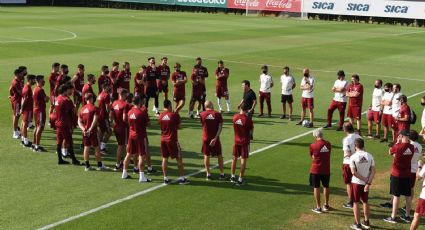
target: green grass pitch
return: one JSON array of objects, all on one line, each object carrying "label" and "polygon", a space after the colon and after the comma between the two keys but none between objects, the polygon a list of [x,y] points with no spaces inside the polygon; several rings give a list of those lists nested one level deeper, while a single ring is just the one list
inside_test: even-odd
[{"label": "green grass pitch", "polygon": [[[135,180],[121,180],[118,172],[84,172],[82,167],[56,165],[54,133],[49,128],[44,134],[42,145],[48,148],[48,153],[34,153],[22,147],[18,141],[11,138],[11,110],[7,95],[13,71],[18,65],[27,65],[30,73],[49,75],[51,62],[57,62],[69,64],[72,75],[80,62],[86,65],[86,72],[98,75],[101,65],[129,61],[133,72],[151,56],[157,57],[168,56],[170,65],[177,61],[182,62],[182,70],[190,71],[196,56],[204,57],[204,63],[212,73],[219,59],[223,59],[230,71],[229,89],[234,112],[242,95],[240,82],[244,79],[251,80],[253,89],[257,91],[261,64],[270,64],[275,83],[272,96],[274,118],[254,119],[255,139],[251,146],[252,152],[309,131],[289,121],[277,119],[281,112],[279,79],[283,66],[289,65],[298,85],[301,79],[301,68],[308,67],[316,78],[316,126],[324,125],[326,111],[332,96],[330,90],[336,77],[337,70],[342,69],[349,73],[358,73],[365,88],[365,109],[370,102],[374,79],[380,78],[385,82],[401,83],[403,92],[407,95],[419,94],[408,101],[420,117],[422,110],[418,103],[425,89],[424,67],[425,35],[422,29],[403,27],[255,17],[214,14],[156,12],[106,9],[31,7],[24,8],[2,7],[0,11],[0,80],[1,84],[0,111],[0,229],[32,229],[45,226],[161,184],[162,176],[158,173],[151,184],[140,184]],[[170,185],[58,226],[59,229],[318,229],[346,229],[353,222],[352,211],[342,209],[345,193],[340,170],[342,159],[342,133],[331,130],[325,132],[326,138],[333,143],[330,205],[336,209],[327,214],[315,215],[310,210],[314,205],[312,190],[308,185],[309,158],[308,146],[313,140],[310,134],[260,152],[249,159],[246,178],[249,185],[239,188],[228,182],[217,181],[207,182],[203,173],[191,177],[192,183],[187,186]],[[368,140],[365,147],[376,158],[378,173],[371,194],[372,215],[371,224],[378,229],[409,229],[407,224],[390,225],[381,221],[391,212],[376,206],[388,199],[390,159],[385,145]],[[201,150],[201,129],[198,121],[186,119],[187,105],[183,113],[183,124],[179,134],[187,175],[203,169]],[[152,126],[148,129],[155,168],[160,169],[158,122],[153,118]],[[233,134],[229,115],[225,115],[225,125],[221,139],[226,160],[231,158]],[[109,153],[104,162],[111,167],[114,163],[115,137],[108,143]],[[212,76],[207,82],[207,98],[215,102],[215,81]],[[295,114],[299,114],[300,90],[295,90]],[[173,179],[176,175],[176,164],[172,163],[170,173]],[[77,134],[73,136],[78,144],[82,137]],[[213,169],[213,176],[217,177],[218,171]],[[226,164],[226,174],[231,169]],[[76,152],[81,160],[81,151]]]}]

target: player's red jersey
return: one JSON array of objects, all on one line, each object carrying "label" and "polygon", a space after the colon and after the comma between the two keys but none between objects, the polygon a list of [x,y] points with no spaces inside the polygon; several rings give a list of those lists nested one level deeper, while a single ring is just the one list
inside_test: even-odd
[{"label": "player's red jersey", "polygon": [[72,128],[74,123],[74,116],[75,118],[74,111],[74,105],[71,99],[66,96],[60,95],[56,98],[55,104],[55,108],[56,118],[55,125],[57,128],[61,128],[68,129]]},{"label": "player's red jersey", "polygon": [[319,140],[310,145],[310,154],[313,158],[312,165],[311,163],[310,173],[315,174],[329,175],[330,173],[330,162],[331,148],[331,144],[327,141],[323,140]]},{"label": "player's red jersey", "polygon": [[131,73],[130,71],[122,70],[122,72],[121,70],[117,76],[117,87],[119,88],[123,88],[128,90],[129,92],[130,90]]},{"label": "player's red jersey", "polygon": [[[80,111],[80,112],[79,116],[84,126],[85,130],[88,130],[91,126],[94,120],[94,117],[99,115],[99,111],[97,107],[96,109],[96,106],[92,104],[87,104],[85,105],[84,105]],[[97,123],[93,128],[93,130],[96,130],[97,128]]]},{"label": "player's red jersey", "polygon": [[[146,71],[141,72],[143,73],[138,72],[135,74],[134,79],[134,95],[144,95],[144,92],[145,88],[143,82],[143,81],[146,76]],[[136,81],[142,81],[142,83],[140,84]]]},{"label": "player's red jersey", "polygon": [[165,65],[160,65],[159,67],[158,65],[159,79],[162,81],[168,81],[170,77],[170,70],[169,66]]},{"label": "player's red jersey", "polygon": [[33,110],[33,102],[34,104],[33,97],[33,92],[30,85],[26,84],[23,89],[22,93],[22,97],[25,101],[23,105],[22,103],[22,110],[24,111],[28,111],[32,112]]},{"label": "player's red jersey", "polygon": [[[207,68],[203,66],[200,66],[197,71],[199,76],[200,76],[202,80],[205,80],[209,76]],[[203,85],[202,83],[201,88],[204,93],[206,90],[206,88],[204,84]],[[196,72],[194,68],[192,72]]]},{"label": "player's red jersey", "polygon": [[227,82],[229,75],[229,69],[227,68],[219,69],[218,67],[215,72],[215,74],[218,78],[219,77],[216,82],[217,87],[227,88]]},{"label": "player's red jersey", "polygon": [[120,100],[115,100],[112,105],[112,111],[114,119],[114,129],[117,130],[122,130],[126,128],[127,127],[127,123],[124,121],[124,117],[130,109],[129,106],[126,101]]},{"label": "player's red jersey", "polygon": [[176,113],[167,111],[160,113],[159,120],[161,131],[161,141],[178,141],[178,133],[177,131],[180,125],[180,116]]},{"label": "player's red jersey", "polygon": [[50,96],[54,96],[55,91],[55,87],[56,87],[59,74],[55,72],[51,72],[49,78],[50,94]]},{"label": "player's red jersey", "polygon": [[85,83],[82,89],[82,101],[84,106],[86,103],[85,99],[85,95],[88,93],[90,93],[94,96],[95,96],[92,86],[92,84],[87,82],[86,85]]},{"label": "player's red jersey", "polygon": [[397,121],[398,130],[401,131],[405,129],[408,130],[410,130],[410,118],[411,116],[410,111],[410,107],[406,104],[404,104],[400,106],[400,115],[399,113],[400,118],[405,118],[407,115],[408,119],[407,121]]},{"label": "player's red jersey", "polygon": [[101,120],[108,119],[109,115],[108,113],[108,109],[110,105],[111,101],[110,95],[107,93],[102,91],[99,95],[97,100],[98,104],[99,112],[99,119]]},{"label": "player's red jersey", "polygon": [[[181,71],[177,72],[174,72],[171,77],[171,78],[173,82],[183,80],[186,78],[187,78],[186,73],[185,71]],[[185,84],[181,84],[177,85],[174,85],[174,91],[173,89],[174,95],[185,95]]]},{"label": "player's red jersey", "polygon": [[159,75],[158,68],[153,68],[150,66],[148,66],[146,70],[146,87],[148,88],[155,87],[153,88],[157,87],[156,80],[159,79]]},{"label": "player's red jersey", "polygon": [[235,144],[240,145],[245,145],[250,143],[251,132],[253,129],[253,122],[251,118],[250,118],[245,114],[238,114],[240,113],[233,115],[233,123],[235,138],[234,137],[235,143]]},{"label": "player's red jersey", "polygon": [[78,92],[82,92],[82,91],[84,84],[84,74],[76,73],[75,75],[77,76],[77,80],[74,83],[75,90],[80,91]]},{"label": "player's red jersey", "polygon": [[23,81],[16,79],[14,79],[11,84],[10,88],[9,89],[9,95],[11,96],[11,100],[12,102],[16,102],[21,103],[23,87],[24,85]]},{"label": "player's red jersey", "polygon": [[192,93],[194,96],[197,95],[202,95],[203,91],[203,85],[201,83],[201,79],[202,79],[201,75],[197,74],[195,73],[197,72],[193,72],[191,76],[192,86]]},{"label": "player's red jersey", "polygon": [[403,178],[409,178],[411,174],[411,160],[413,156],[415,149],[415,148],[412,144],[408,143],[397,143],[390,149],[390,153],[394,156],[392,166],[391,175],[396,177]]},{"label": "player's red jersey", "polygon": [[117,90],[118,88],[117,81],[117,77],[119,73],[119,70],[115,71],[111,70],[109,74],[109,78],[111,82],[112,86],[112,96],[114,100],[118,99],[118,94]]},{"label": "player's red jersey", "polygon": [[102,88],[104,84],[108,84],[108,85],[112,86],[112,85],[111,81],[108,75],[105,75],[101,74],[98,78],[98,93],[100,94],[102,92],[103,88]]},{"label": "player's red jersey", "polygon": [[200,120],[202,124],[203,129],[202,138],[203,141],[209,141],[216,137],[220,124],[223,123],[223,119],[221,114],[220,113],[213,110],[207,110],[200,113]]},{"label": "player's red jersey", "polygon": [[136,137],[138,138],[142,138],[142,139],[147,137],[146,128],[150,120],[147,112],[146,109],[142,108],[137,108],[135,105],[128,113],[128,121],[130,138]]},{"label": "player's red jersey", "polygon": [[349,106],[354,107],[362,107],[363,97],[363,85],[359,83],[355,84],[353,83],[349,85],[347,92],[358,92],[359,94],[359,96],[357,97],[350,97],[349,100]]},{"label": "player's red jersey", "polygon": [[46,95],[44,89],[38,86],[36,86],[33,92],[34,110],[41,111],[45,111],[46,107]]}]

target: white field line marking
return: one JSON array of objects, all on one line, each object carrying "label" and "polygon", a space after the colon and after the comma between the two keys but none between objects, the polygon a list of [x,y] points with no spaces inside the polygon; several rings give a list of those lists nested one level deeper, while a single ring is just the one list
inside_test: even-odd
[{"label": "white field line marking", "polygon": [[413,34],[424,33],[425,31],[425,30],[421,30],[423,31],[408,32],[403,33],[391,34],[393,36],[398,36],[409,35]]},{"label": "white field line marking", "polygon": [[69,36],[64,38],[48,40],[49,39],[34,39],[18,38],[13,38],[19,40],[0,41],[0,44],[19,43],[24,43],[43,42],[54,42],[70,40],[74,39],[78,37],[77,34],[71,31],[60,29],[55,28],[35,27],[24,27],[24,29],[31,29],[46,30],[63,32],[71,35]]},{"label": "white field line marking", "polygon": [[[141,191],[123,198],[107,203],[98,207],[71,217],[62,220],[42,227],[37,230],[47,230],[66,223],[97,212],[110,207],[114,205],[119,204],[132,199],[167,186],[166,184],[160,184]],[[310,134],[315,130],[314,129],[281,141],[275,143],[253,151],[249,153],[250,156],[254,155],[275,147],[305,136]],[[187,175],[185,176],[190,177],[195,176],[205,172],[205,168]],[[409,96],[408,99],[419,95],[425,93],[425,89],[424,91],[419,92]],[[224,164],[228,164],[233,160],[229,159],[224,162]],[[210,168],[214,169],[218,167],[218,165],[215,165]],[[172,183],[175,183],[179,180],[173,180]],[[361,114],[365,114],[368,112],[366,111]]]}]

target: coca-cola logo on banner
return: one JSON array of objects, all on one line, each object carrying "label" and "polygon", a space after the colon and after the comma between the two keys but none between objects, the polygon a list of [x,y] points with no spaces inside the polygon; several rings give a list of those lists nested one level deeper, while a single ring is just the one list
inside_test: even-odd
[{"label": "coca-cola logo on banner", "polygon": [[291,8],[292,6],[292,0],[267,0],[266,3],[266,8],[281,8],[283,9],[287,8]]},{"label": "coca-cola logo on banner", "polygon": [[264,10],[268,11],[295,12],[300,12],[301,10],[301,0],[228,0],[227,3],[227,7],[229,8],[244,9],[248,8],[251,10]]},{"label": "coca-cola logo on banner", "polygon": [[234,4],[234,6],[241,6],[246,7],[246,6],[248,2],[248,7],[259,7],[260,3],[259,0],[233,0]]}]

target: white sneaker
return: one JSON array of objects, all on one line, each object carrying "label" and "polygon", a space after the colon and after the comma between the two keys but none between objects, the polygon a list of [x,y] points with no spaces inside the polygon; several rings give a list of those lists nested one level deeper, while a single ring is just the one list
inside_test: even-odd
[{"label": "white sneaker", "polygon": [[85,172],[87,172],[93,170],[93,168],[91,167],[85,167]]},{"label": "white sneaker", "polygon": [[13,139],[19,139],[20,137],[20,135],[16,132],[14,132],[12,136]]},{"label": "white sneaker", "polygon": [[143,178],[139,178],[139,183],[147,183],[152,182],[152,180],[148,178],[144,177],[146,178],[141,179]]}]

